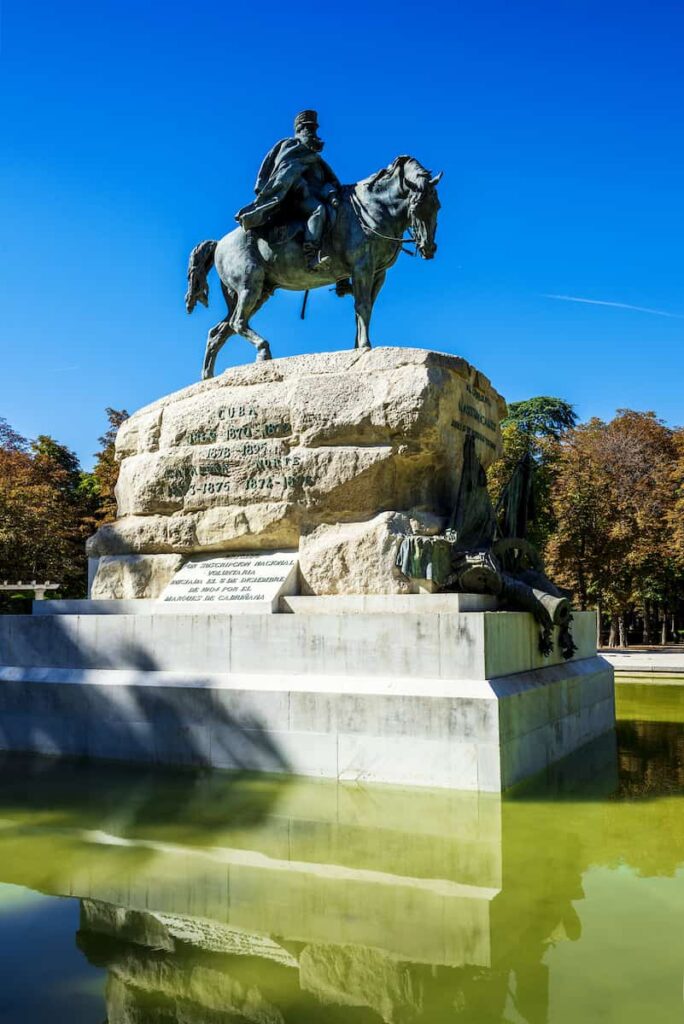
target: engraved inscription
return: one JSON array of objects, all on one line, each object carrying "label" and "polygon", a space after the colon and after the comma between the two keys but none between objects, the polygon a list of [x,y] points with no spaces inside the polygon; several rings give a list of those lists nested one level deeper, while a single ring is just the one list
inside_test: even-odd
[{"label": "engraved inscription", "polygon": [[483,443],[492,450],[496,452],[496,444],[489,438],[473,428],[468,424],[464,424],[457,421],[453,420],[451,425],[456,429],[467,434],[472,434],[475,438]]},{"label": "engraved inscription", "polygon": [[199,430],[188,433],[185,438],[185,442],[189,445],[194,445],[207,444],[215,442],[217,438],[217,431],[206,429],[204,430]]},{"label": "engraved inscription", "polygon": [[164,603],[193,602],[262,602],[274,600],[292,573],[297,561],[297,554],[288,552],[270,552],[216,558],[200,561],[190,561],[178,572],[168,585],[161,598]]},{"label": "engraved inscription", "polygon": [[219,409],[217,414],[219,419],[234,420],[232,419],[249,417],[257,419],[259,415],[259,410],[253,406],[241,405],[234,405]]},{"label": "engraved inscription", "polygon": [[[187,499],[220,496],[236,501],[245,491],[253,495],[274,493],[280,496],[284,490],[310,487],[316,484],[317,474],[305,471],[302,455],[290,452],[286,442],[270,439],[243,439],[236,442],[212,445],[193,455],[192,461],[184,465],[168,466],[163,470],[163,477],[170,497]],[[251,429],[245,426],[234,429],[239,430]],[[242,407],[236,407],[237,412],[242,412]],[[270,424],[276,429],[279,424]]]},{"label": "engraved inscription", "polygon": [[247,490],[257,490],[272,489],[279,486],[286,488],[290,488],[312,486],[316,483],[316,475],[310,474],[298,474],[279,477],[270,476],[262,477],[252,477],[247,480],[245,485]]},{"label": "engraved inscription", "polygon": [[474,406],[463,402],[459,402],[459,411],[463,414],[477,420],[481,425],[494,432],[496,429],[496,423],[489,417],[482,413]]},{"label": "engraved inscription", "polygon": [[485,394],[480,391],[473,385],[466,383],[466,389],[468,393],[478,401],[488,406],[491,406],[491,401]]}]

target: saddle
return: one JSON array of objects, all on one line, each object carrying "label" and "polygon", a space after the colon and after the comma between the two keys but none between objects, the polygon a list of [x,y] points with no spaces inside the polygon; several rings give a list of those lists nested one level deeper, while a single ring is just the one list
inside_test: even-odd
[{"label": "saddle", "polygon": [[265,239],[272,248],[277,248],[286,244],[299,236],[303,245],[304,231],[304,223],[300,220],[287,223],[266,225],[261,229],[251,229]]},{"label": "saddle", "polygon": [[[271,247],[278,248],[297,238],[303,246],[305,233],[305,224],[300,211],[293,204],[283,203],[272,219],[260,227],[250,229],[265,240]],[[337,210],[331,204],[326,203],[326,221],[320,246],[322,251],[326,251],[332,231],[335,225],[337,217]]]}]

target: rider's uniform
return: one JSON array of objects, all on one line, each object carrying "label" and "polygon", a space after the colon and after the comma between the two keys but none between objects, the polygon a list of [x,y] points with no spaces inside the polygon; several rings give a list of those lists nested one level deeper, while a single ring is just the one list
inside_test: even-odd
[{"label": "rider's uniform", "polygon": [[[317,151],[296,137],[281,140],[271,149],[262,162],[255,186],[256,200],[238,211],[236,218],[245,230],[262,226],[273,219],[286,197],[291,197],[305,220],[305,247],[311,255],[319,249],[328,214],[326,205],[342,186],[330,167]],[[295,122],[295,128],[303,115],[311,114],[315,118],[314,112],[303,112]],[[300,122],[317,127],[315,120]]]}]

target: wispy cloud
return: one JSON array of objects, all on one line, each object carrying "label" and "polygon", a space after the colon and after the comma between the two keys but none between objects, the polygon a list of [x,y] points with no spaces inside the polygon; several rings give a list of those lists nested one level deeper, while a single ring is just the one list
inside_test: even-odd
[{"label": "wispy cloud", "polygon": [[656,309],[644,307],[618,302],[557,294],[544,294],[544,297],[557,300],[603,306],[611,307],[671,318],[684,319],[684,315]]}]

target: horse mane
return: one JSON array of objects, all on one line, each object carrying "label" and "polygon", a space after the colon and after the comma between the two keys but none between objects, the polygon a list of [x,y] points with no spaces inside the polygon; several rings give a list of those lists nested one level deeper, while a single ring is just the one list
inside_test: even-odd
[{"label": "horse mane", "polygon": [[365,184],[371,189],[383,179],[391,177],[398,169],[405,173],[407,163],[413,164],[420,168],[420,176],[430,176],[430,172],[423,168],[419,161],[411,156],[404,154],[395,158],[390,165],[381,169],[359,184]]}]

